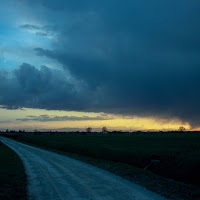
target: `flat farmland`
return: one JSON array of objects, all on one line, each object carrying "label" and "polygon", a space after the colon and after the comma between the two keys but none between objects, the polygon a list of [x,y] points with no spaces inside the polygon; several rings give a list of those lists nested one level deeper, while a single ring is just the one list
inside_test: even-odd
[{"label": "flat farmland", "polygon": [[36,135],[29,133],[24,134],[15,138],[19,141],[35,145],[52,150],[57,150],[57,151],[73,153],[98,159],[108,160],[117,163],[123,163],[140,168],[149,170],[157,174],[168,178],[195,185],[200,185],[199,181],[200,177],[199,168],[200,170],[200,134],[195,132],[191,132],[189,133],[151,133],[125,134],[103,134],[101,133],[81,135],[83,134],[76,134],[64,133],[66,134],[53,133],[49,134],[43,133]]}]

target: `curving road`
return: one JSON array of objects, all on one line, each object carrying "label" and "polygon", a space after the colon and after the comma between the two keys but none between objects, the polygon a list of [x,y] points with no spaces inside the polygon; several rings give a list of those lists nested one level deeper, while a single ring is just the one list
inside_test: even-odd
[{"label": "curving road", "polygon": [[28,178],[28,191],[30,200],[164,200],[164,198],[154,193],[149,191],[142,187],[110,173],[77,160],[64,156],[48,151],[17,142],[8,138],[0,137],[1,141],[15,151],[21,158],[23,160]]}]

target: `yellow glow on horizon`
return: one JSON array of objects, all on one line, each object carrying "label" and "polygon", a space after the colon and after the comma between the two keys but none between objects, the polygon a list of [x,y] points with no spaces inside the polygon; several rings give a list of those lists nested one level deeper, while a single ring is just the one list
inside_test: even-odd
[{"label": "yellow glow on horizon", "polygon": [[37,109],[32,109],[26,108],[22,110],[8,110],[0,108],[0,121],[2,121],[0,124],[0,128],[19,129],[27,129],[25,128],[32,129],[49,129],[72,128],[78,128],[85,129],[85,127],[100,128],[105,126],[109,129],[122,130],[133,130],[131,131],[138,130],[177,130],[180,126],[184,126],[188,130],[190,130],[190,126],[188,122],[183,123],[178,119],[160,119],[152,117],[143,117],[133,116],[135,117],[116,115],[106,114],[107,120],[90,120],[68,121],[50,121],[46,122],[34,121],[20,121],[15,119],[22,119],[28,116],[38,116],[42,115],[57,116],[72,116],[81,117],[85,116],[92,117],[103,116],[101,115],[105,113],[96,113],[69,111],[60,111]]},{"label": "yellow glow on horizon", "polygon": [[179,126],[184,126],[187,130],[191,128],[190,127],[188,123],[184,124],[177,120],[164,123],[159,122],[159,120],[148,118],[142,118],[136,117],[132,119],[122,119],[102,120],[98,120],[78,121],[70,121],[54,122],[48,123],[50,122],[44,122],[41,126],[51,129],[52,128],[59,128],[63,127],[76,128],[83,128],[87,127],[100,128],[104,126],[109,127],[113,129],[120,130],[170,130],[178,130]]}]

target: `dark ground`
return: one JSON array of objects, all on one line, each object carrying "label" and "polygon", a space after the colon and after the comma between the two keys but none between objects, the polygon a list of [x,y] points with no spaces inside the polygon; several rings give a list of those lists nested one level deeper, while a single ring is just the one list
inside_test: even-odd
[{"label": "dark ground", "polygon": [[0,200],[27,200],[27,194],[26,190],[27,182],[24,168],[23,164],[21,160],[15,152],[0,142]]},{"label": "dark ground", "polygon": [[[200,185],[200,175],[199,171],[200,167],[200,133],[189,132],[191,133],[144,133],[134,134],[104,134],[100,133],[94,134],[60,134],[56,133],[35,135],[28,133],[16,138],[17,140],[49,149],[58,151],[63,153],[71,153],[71,156],[97,166],[108,170],[130,180],[132,179],[136,182],[155,192],[155,187],[159,190],[169,189],[173,193],[182,193],[182,197],[188,200],[191,196],[191,192],[195,196],[194,188],[198,188]],[[151,160],[159,160],[151,165]],[[162,176],[172,179],[177,181],[165,179]],[[178,185],[176,181],[183,182]],[[147,166],[147,170],[143,169]],[[191,187],[187,185],[191,183]],[[153,175],[155,174],[160,176]]]}]

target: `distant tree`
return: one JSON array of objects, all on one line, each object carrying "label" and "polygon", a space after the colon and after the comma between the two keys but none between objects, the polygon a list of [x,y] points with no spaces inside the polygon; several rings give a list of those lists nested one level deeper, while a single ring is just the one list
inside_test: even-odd
[{"label": "distant tree", "polygon": [[107,127],[103,127],[102,130],[103,133],[107,133],[108,131]]},{"label": "distant tree", "polygon": [[186,128],[182,126],[180,127],[179,127],[178,131],[183,132],[187,131],[186,130]]},{"label": "distant tree", "polygon": [[36,128],[34,131],[35,136],[36,135],[38,134],[38,130]]},{"label": "distant tree", "polygon": [[9,129],[6,129],[6,133],[9,133]]},{"label": "distant tree", "polygon": [[91,131],[92,133],[92,129],[93,128],[90,127],[86,128],[86,132],[90,133]]}]

